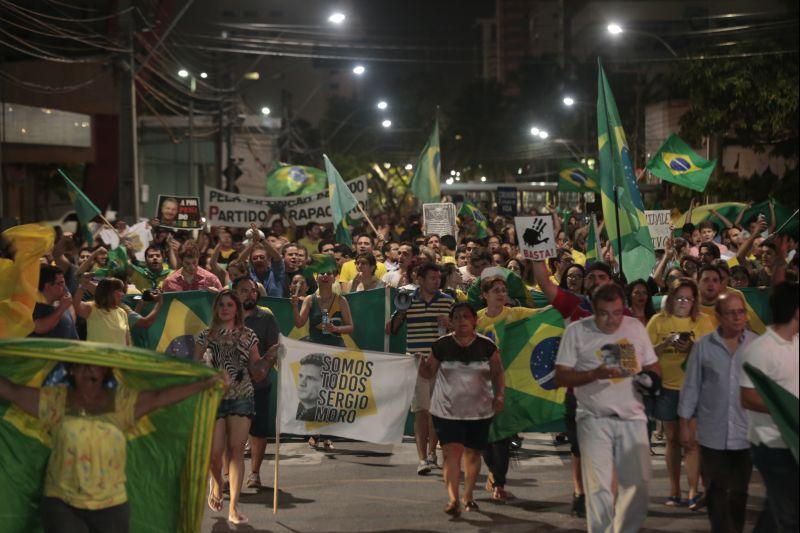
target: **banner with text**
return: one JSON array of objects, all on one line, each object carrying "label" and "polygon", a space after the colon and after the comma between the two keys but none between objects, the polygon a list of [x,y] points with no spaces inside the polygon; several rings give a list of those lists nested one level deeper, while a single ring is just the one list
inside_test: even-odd
[{"label": "banner with text", "polygon": [[[260,226],[266,225],[276,213],[281,212],[300,227],[311,221],[321,223],[333,223],[327,189],[318,193],[304,196],[272,197],[261,197],[238,194],[206,186],[205,191],[205,206],[208,222],[214,226],[249,227],[252,222]],[[366,205],[367,197],[367,176],[361,176],[346,183],[359,202]],[[355,210],[350,216],[354,219],[360,218],[361,214]]]},{"label": "banner with text", "polygon": [[554,231],[554,224],[552,216],[536,216],[534,217],[516,217],[514,218],[519,248],[525,259],[531,259],[535,261],[542,261],[556,256],[556,245]]},{"label": "banner with text", "polygon": [[323,434],[382,444],[400,444],[417,377],[417,364],[413,357],[329,346],[300,341],[284,337],[280,340],[286,349],[280,360],[279,401],[281,432],[299,435]]},{"label": "banner with text", "polygon": [[670,237],[671,214],[671,210],[646,210],[645,215],[648,221],[649,228],[654,250],[661,249],[665,249],[666,240]]}]

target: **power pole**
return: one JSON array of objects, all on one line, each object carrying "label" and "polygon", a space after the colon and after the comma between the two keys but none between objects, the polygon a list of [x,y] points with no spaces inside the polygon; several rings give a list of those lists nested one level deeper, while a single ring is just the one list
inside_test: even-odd
[{"label": "power pole", "polygon": [[134,30],[134,23],[132,7],[132,0],[121,0],[119,4],[121,12],[119,19],[120,29],[120,41],[123,48],[127,48],[131,51],[120,53],[118,74],[119,86],[119,106],[120,110],[118,124],[119,153],[118,182],[118,216],[133,216],[134,222],[139,219],[140,209],[139,203],[138,154],[138,146],[135,79],[135,64],[132,34]]}]

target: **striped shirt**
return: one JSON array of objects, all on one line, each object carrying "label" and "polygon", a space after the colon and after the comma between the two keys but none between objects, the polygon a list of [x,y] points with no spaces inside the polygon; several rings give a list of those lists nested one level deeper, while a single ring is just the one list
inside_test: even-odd
[{"label": "striped shirt", "polygon": [[450,309],[454,302],[453,298],[438,290],[428,303],[421,298],[419,288],[412,295],[412,305],[406,312],[407,329],[406,344],[407,353],[421,353],[430,356],[432,343],[444,334],[439,329],[438,316],[448,316]]}]

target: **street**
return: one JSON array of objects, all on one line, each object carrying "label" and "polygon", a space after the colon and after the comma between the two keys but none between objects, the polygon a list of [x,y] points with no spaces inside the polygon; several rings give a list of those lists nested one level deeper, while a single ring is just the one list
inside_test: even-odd
[{"label": "street", "polygon": [[[202,532],[243,531],[312,532],[381,531],[385,532],[426,531],[585,531],[585,521],[570,516],[572,487],[568,445],[554,446],[550,434],[525,434],[523,446],[512,460],[507,489],[517,497],[504,505],[492,504],[484,487],[487,469],[484,464],[475,494],[480,510],[452,518],[441,512],[447,500],[440,469],[428,476],[416,476],[416,453],[413,441],[409,437],[399,446],[380,446],[357,442],[336,442],[333,451],[312,450],[303,442],[294,441],[281,446],[279,507],[277,515],[272,515],[273,443],[268,446],[268,455],[261,468],[262,491],[243,488],[241,511],[251,522],[237,527],[227,524],[227,498],[222,512],[213,513],[206,508]],[[650,488],[650,510],[643,532],[710,531],[706,514],[689,511],[686,507],[672,508],[662,505],[669,493],[663,454],[663,442],[654,445],[656,455],[652,457],[653,477]],[[748,504],[747,529],[751,531],[763,503],[764,489],[758,473],[754,471]],[[249,458],[245,469],[249,473]]]}]

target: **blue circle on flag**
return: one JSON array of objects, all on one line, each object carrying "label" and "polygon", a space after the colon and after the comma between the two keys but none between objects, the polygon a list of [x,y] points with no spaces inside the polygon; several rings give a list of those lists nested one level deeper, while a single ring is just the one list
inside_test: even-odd
[{"label": "blue circle on flag", "polygon": [[674,171],[679,172],[683,172],[687,171],[691,169],[691,162],[686,159],[682,157],[674,157],[669,163],[669,167]]},{"label": "blue circle on flag", "polygon": [[536,382],[545,390],[554,390],[557,388],[555,384],[555,363],[560,343],[560,337],[554,336],[543,340],[539,342],[532,352],[530,358],[530,364],[531,372]]},{"label": "blue circle on flag", "polygon": [[296,167],[291,167],[288,171],[288,180],[300,185],[304,184],[307,181],[309,177],[306,171],[301,167],[294,166]]},{"label": "blue circle on flag", "polygon": [[586,183],[587,179],[587,176],[582,172],[578,170],[572,170],[569,175],[571,179],[577,182],[582,185]]}]

